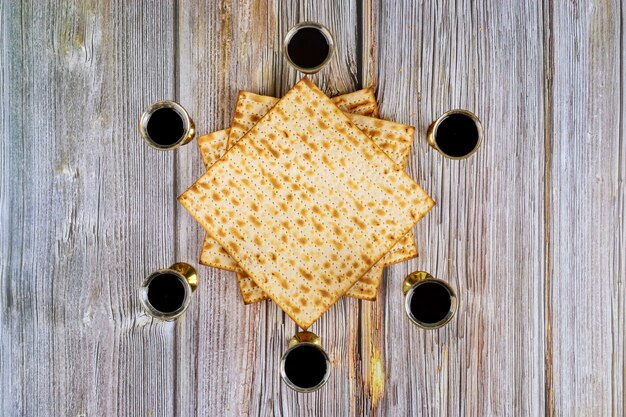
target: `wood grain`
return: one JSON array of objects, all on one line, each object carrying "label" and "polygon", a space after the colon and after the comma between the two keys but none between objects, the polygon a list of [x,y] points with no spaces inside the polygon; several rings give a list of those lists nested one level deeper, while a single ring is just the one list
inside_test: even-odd
[{"label": "wood grain", "polygon": [[[0,414],[4,416],[130,416],[281,415],[624,416],[626,219],[624,119],[624,6],[615,0],[520,2],[453,0],[433,2],[227,0],[26,2],[1,1],[0,110]],[[377,302],[341,300],[310,329],[319,334],[334,366],[329,384],[315,394],[297,394],[281,383],[276,366],[297,326],[270,301],[244,307],[233,273],[199,266],[201,282],[189,310],[176,324],[154,321],[142,311],[136,292],[144,276],[179,260],[197,264],[204,232],[174,201],[204,170],[195,144],[170,152],[158,152],[142,144],[135,121],[147,104],[159,99],[176,99],[190,111],[200,134],[228,127],[239,88],[279,97],[300,77],[281,57],[282,38],[290,26],[305,19],[325,23],[334,34],[338,50],[330,65],[313,78],[331,96],[376,84],[382,116],[418,127],[408,171],[439,203],[415,229],[421,257],[389,268]],[[461,307],[454,321],[441,330],[426,332],[409,324],[402,307],[401,282],[412,270],[426,270],[451,283],[458,291]],[[447,161],[425,143],[425,132],[432,119],[454,106],[472,110],[485,122],[486,140],[479,152],[467,161]]]},{"label": "wood grain", "polygon": [[[334,365],[332,376],[325,389],[309,395],[298,394],[288,389],[280,380],[278,369],[280,358],[297,327],[274,303],[268,301],[246,306],[242,304],[234,273],[200,266],[202,281],[194,305],[177,333],[177,342],[184,357],[177,363],[180,377],[177,393],[182,397],[177,407],[180,415],[192,415],[197,410],[230,415],[296,415],[302,410],[333,416],[341,408],[351,415],[361,415],[362,384],[359,363],[358,300],[341,300],[310,329],[321,337]],[[346,7],[330,2],[302,2],[295,4],[277,1],[249,1],[213,3],[208,1],[198,5],[185,2],[180,3],[180,77],[187,81],[181,84],[179,101],[206,119],[198,121],[200,134],[229,126],[238,90],[242,89],[267,95],[282,96],[301,76],[286,63],[281,52],[282,40],[289,28],[300,21],[313,20],[327,25],[334,34],[337,45],[336,53],[329,66],[312,78],[331,96],[359,89],[357,81],[356,31],[357,21],[356,4]],[[202,230],[182,208],[177,208],[179,253],[182,258],[199,259]],[[201,174],[202,164],[196,148],[186,147],[179,151],[177,169],[178,193],[183,192]]]},{"label": "wood grain", "polygon": [[624,416],[624,382],[626,375],[624,364],[624,338],[626,334],[624,285],[626,258],[626,233],[624,227],[624,187],[626,146],[624,142],[624,100],[623,3],[606,1],[575,4],[555,3],[552,9],[553,67],[553,84],[551,106],[550,230],[552,326],[553,404],[555,415],[589,415]]},{"label": "wood grain", "polygon": [[2,149],[2,280],[2,415],[46,416],[109,415],[172,415],[175,402],[171,395],[175,385],[174,350],[174,325],[150,320],[140,309],[136,289],[148,273],[173,261],[173,154],[154,152],[139,139],[135,123],[144,106],[173,92],[173,3],[146,4],[141,2],[54,2],[3,2],[3,96],[10,105],[2,107],[3,132]]},{"label": "wood grain", "polygon": [[[380,299],[384,339],[383,346],[386,382],[379,415],[464,415],[475,416],[538,415],[544,412],[543,223],[543,111],[542,10],[533,2],[490,4],[460,1],[452,2],[424,2],[417,8],[407,4],[382,5],[380,26],[379,93],[381,115],[417,126],[419,130],[410,162],[410,173],[439,204],[416,228],[420,258],[391,269]],[[412,270],[425,270],[451,283],[457,289],[461,306],[454,322],[439,331],[421,331],[408,322],[400,307],[402,279]],[[478,153],[466,161],[448,161],[428,146],[424,139],[427,126],[442,113],[455,107],[473,110],[484,123],[486,139]]]}]

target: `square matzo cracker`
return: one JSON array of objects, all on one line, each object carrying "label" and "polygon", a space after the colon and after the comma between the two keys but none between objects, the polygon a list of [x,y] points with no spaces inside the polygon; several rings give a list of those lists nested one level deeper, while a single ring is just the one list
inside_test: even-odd
[{"label": "square matzo cracker", "polygon": [[[350,119],[397,163],[406,166],[414,132],[414,127],[356,114],[349,114]],[[205,236],[200,261],[203,264],[237,272],[237,277],[244,303],[248,304],[268,298],[241,269],[220,245],[209,236]],[[234,143],[277,103],[279,99],[241,91],[238,98],[233,120],[233,129],[228,142]],[[334,103],[340,103],[339,108],[345,112],[347,109],[366,113],[378,112],[373,90],[370,88],[331,98]],[[382,275],[382,268],[373,268],[345,295],[369,300],[375,299]],[[385,267],[417,256],[417,249],[412,230],[390,250],[381,261]],[[213,164],[206,161],[207,167]],[[200,143],[205,136],[198,139]]]},{"label": "square matzo cracker", "polygon": [[291,90],[234,146],[178,199],[196,219],[225,249],[262,289],[300,326],[306,329],[386,253],[435,204],[428,195],[413,181],[368,137],[360,130],[308,79],[304,78]]},{"label": "square matzo cracker", "polygon": [[[366,134],[397,163],[406,166],[415,128],[410,126],[359,115],[348,115],[358,128]],[[200,263],[237,272],[237,278],[244,303],[249,304],[269,298],[236,263],[214,239],[207,235],[204,240]],[[236,126],[252,127],[279,99],[242,91],[239,95],[233,122]],[[369,300],[376,298],[382,277],[383,268],[372,268],[347,292],[346,296]],[[418,255],[412,230],[389,251],[380,262],[385,266],[400,262]],[[204,152],[209,150],[205,143],[213,143],[213,149],[225,149],[222,131],[199,137],[198,141],[207,168],[222,155],[213,152],[210,159]],[[356,92],[332,98],[334,104],[338,101],[345,103],[356,102],[355,97],[359,99],[360,106],[364,108],[367,101],[375,103],[373,94],[364,94],[367,90],[360,90]],[[235,137],[234,142],[238,141],[240,137]],[[353,97],[345,100],[344,97]]]}]

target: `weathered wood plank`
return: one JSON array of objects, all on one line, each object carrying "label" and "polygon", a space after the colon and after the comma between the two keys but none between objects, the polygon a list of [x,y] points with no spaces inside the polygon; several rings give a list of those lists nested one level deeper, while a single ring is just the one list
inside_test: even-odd
[{"label": "weathered wood plank", "polygon": [[[5,415],[460,415],[623,415],[624,406],[626,218],[624,119],[624,9],[617,1],[491,3],[462,0],[439,2],[295,2],[236,0],[193,2],[88,2],[1,2],[0,116],[0,414]],[[304,19],[326,23],[336,36],[338,51],[330,66],[313,78],[331,95],[378,83],[382,116],[418,127],[409,171],[440,203],[415,229],[421,257],[390,269],[376,303],[342,300],[311,329],[320,335],[335,366],[328,386],[313,395],[295,394],[280,381],[276,366],[296,325],[269,301],[244,307],[233,274],[199,266],[201,284],[188,313],[177,323],[154,322],[141,310],[136,291],[145,274],[178,260],[197,262],[203,232],[174,200],[203,171],[195,143],[174,152],[156,152],[141,143],[134,121],[149,102],[164,98],[178,99],[193,115],[200,134],[228,126],[238,88],[280,96],[300,77],[282,58],[281,41],[289,26]],[[425,269],[455,285],[462,301],[458,317],[443,330],[419,331],[403,316],[401,280],[415,269]],[[427,146],[424,132],[432,119],[453,106],[474,110],[485,123],[487,140],[480,151],[468,161],[446,161]]]},{"label": "weathered wood plank", "polygon": [[43,2],[3,2],[3,90],[8,106],[3,106],[3,202],[2,229],[3,240],[2,273],[2,322],[3,336],[2,415],[172,415],[174,402],[174,325],[150,321],[140,310],[136,291],[145,274],[173,260],[173,155],[147,149],[137,134],[136,119],[146,104],[172,92],[173,3],[77,2],[48,3]]},{"label": "weathered wood plank", "polygon": [[[115,336],[121,340],[113,347],[119,352],[113,365],[119,368],[116,384],[110,395],[118,415],[174,414],[176,399],[172,394],[176,380],[174,335],[174,325],[150,319],[139,306],[137,288],[145,276],[156,269],[168,266],[175,261],[175,249],[173,217],[174,201],[169,194],[174,188],[174,155],[155,151],[143,144],[138,135],[135,120],[145,107],[154,101],[161,99],[174,89],[174,61],[171,54],[174,42],[174,3],[169,1],[156,3],[140,1],[131,4],[121,1],[104,4],[101,12],[108,31],[102,34],[103,41],[108,38],[113,40],[113,48],[109,55],[111,62],[97,67],[104,73],[103,85],[116,87],[113,92],[105,89],[107,100],[100,112],[111,113],[111,147],[102,159],[108,161],[103,166],[104,172],[122,173],[111,183],[106,176],[102,177],[104,198],[99,209],[116,213],[115,219],[101,221],[106,230],[115,230],[113,236],[123,242],[107,246],[100,258],[118,266],[114,273],[104,273],[104,286],[115,290],[112,294],[111,308],[119,313],[122,325]],[[106,156],[118,149],[126,148],[124,157],[117,161]],[[112,68],[113,74],[107,73],[107,68]],[[108,46],[102,45],[103,53]],[[117,202],[110,208],[111,201]]]},{"label": "weathered wood plank", "polygon": [[[190,309],[178,324],[176,338],[179,355],[177,359],[177,415],[250,415],[256,413],[248,408],[252,391],[250,383],[255,373],[263,373],[263,369],[255,369],[257,355],[254,330],[259,318],[243,305],[234,274],[199,265],[200,284]],[[202,134],[229,126],[238,88],[232,77],[239,71],[254,71],[258,83],[265,87],[262,80],[272,80],[271,65],[267,67],[268,57],[265,51],[256,56],[255,68],[232,59],[239,56],[236,49],[240,44],[251,43],[249,29],[265,19],[265,15],[256,13],[257,3],[239,4],[230,1],[184,2],[179,2],[178,35],[179,89],[177,98],[190,111],[196,122],[198,133]],[[177,257],[198,265],[204,232],[182,207],[176,206],[176,223]],[[174,197],[183,192],[204,171],[195,141],[177,151],[177,185]],[[236,22],[236,11],[246,14],[239,26]],[[236,33],[246,25],[248,33]]]},{"label": "weathered wood plank", "polygon": [[624,219],[624,187],[626,146],[624,142],[624,91],[623,4],[614,0],[574,3],[554,2],[551,11],[553,88],[551,94],[550,234],[552,313],[553,414],[561,416],[580,415],[624,416],[624,378],[625,296],[624,282],[626,261]]},{"label": "weathered wood plank", "polygon": [[[333,373],[326,387],[313,395],[298,394],[288,389],[282,384],[280,388],[279,414],[290,415],[300,415],[303,409],[308,414],[362,416],[363,389],[362,376],[359,367],[359,314],[358,309],[360,301],[353,299],[342,299],[310,328],[320,336],[333,364]],[[342,2],[306,0],[300,2],[298,10],[291,10],[286,2],[280,2],[282,20],[280,30],[281,40],[291,26],[299,21],[315,21],[326,25],[331,31],[335,39],[336,47],[335,55],[327,67],[312,78],[328,95],[335,95],[355,90],[362,87],[358,82],[359,65],[357,47],[359,24],[356,2]],[[281,58],[283,73],[287,70],[287,76],[281,80],[282,91],[286,91],[300,76]],[[281,341],[279,349],[282,353],[285,343]],[[279,357],[271,364],[275,370]],[[291,334],[284,334],[283,339]]]},{"label": "weathered wood plank", "polygon": [[[381,5],[378,76],[382,116],[414,124],[419,129],[410,161],[410,173],[438,201],[438,205],[415,229],[421,257],[390,269],[380,299],[384,339],[385,393],[379,406],[378,415],[538,415],[543,413],[544,333],[543,322],[543,100],[542,11],[535,2],[496,3],[486,2],[450,1],[391,3]],[[443,330],[421,331],[408,321],[402,309],[401,281],[411,270],[426,270],[456,286],[461,303],[457,318]],[[424,133],[432,120],[448,109],[461,107],[474,111],[483,121],[487,140],[477,154],[465,161],[448,161],[427,146]]]},{"label": "weathered wood plank", "polygon": [[[361,415],[362,387],[359,365],[358,300],[341,301],[310,329],[319,334],[333,362],[333,372],[327,387],[314,394],[306,395],[294,393],[281,382],[278,371],[278,363],[289,339],[297,330],[295,324],[272,302],[243,306],[233,273],[200,266],[202,280],[193,305],[177,330],[177,345],[181,354],[177,363],[178,387],[177,412],[182,415],[205,414],[250,415],[299,415],[303,409],[322,415]],[[313,78],[330,95],[358,89],[357,46],[357,3],[341,4],[334,2],[227,1],[217,2],[208,1],[201,4],[181,2],[179,20],[180,101],[196,115],[199,132],[204,133],[229,126],[238,90],[242,89],[281,97],[301,76],[287,64],[282,55],[282,40],[289,28],[300,21],[313,20],[327,25],[335,36],[338,51],[329,66]],[[195,262],[198,258],[203,234],[201,229],[182,208],[177,208],[177,257]],[[177,152],[177,193],[184,191],[202,172],[201,160],[194,146],[188,146]]]}]

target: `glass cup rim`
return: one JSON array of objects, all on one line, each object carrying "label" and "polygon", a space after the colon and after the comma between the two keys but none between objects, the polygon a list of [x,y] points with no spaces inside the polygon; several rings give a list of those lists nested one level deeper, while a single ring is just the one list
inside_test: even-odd
[{"label": "glass cup rim", "polygon": [[[449,322],[450,322],[456,313],[458,306],[458,302],[455,291],[452,288],[447,282],[437,278],[428,278],[419,281],[412,285],[405,295],[404,303],[405,305],[405,311],[411,322],[421,328],[430,330],[440,328]],[[410,304],[411,299],[416,289],[421,285],[426,283],[435,283],[445,288],[449,294],[451,302],[449,311],[443,319],[433,323],[429,323],[421,321],[414,316],[411,311]]]},{"label": "glass cup rim", "polygon": [[[300,342],[287,349],[282,355],[280,363],[280,374],[283,381],[292,389],[297,392],[306,393],[316,391],[326,384],[330,376],[331,366],[330,360],[327,353],[322,347],[315,343],[309,342]],[[326,371],[320,383],[312,387],[304,388],[296,385],[287,377],[285,369],[285,364],[287,356],[294,350],[304,346],[310,346],[315,348],[322,353],[326,362]]]},{"label": "glass cup rim", "polygon": [[[432,125],[430,129],[430,134],[433,140],[429,140],[430,143],[440,154],[449,159],[456,160],[461,160],[466,159],[473,155],[480,147],[484,139],[484,131],[483,126],[479,118],[471,111],[464,109],[451,109],[439,116]],[[467,154],[460,156],[452,156],[443,151],[436,142],[437,130],[442,122],[451,116],[456,114],[459,114],[470,118],[476,127],[478,135],[478,139],[474,148]]]},{"label": "glass cup rim", "polygon": [[[297,70],[306,74],[312,74],[321,70],[331,59],[334,53],[335,47],[335,43],[333,35],[327,27],[320,23],[311,21],[305,21],[296,24],[289,29],[283,41],[283,52],[288,63]],[[304,68],[294,63],[288,52],[288,45],[290,40],[297,32],[304,28],[314,28],[320,31],[325,38],[327,42],[329,49],[327,56],[318,66],[310,68]]]},{"label": "glass cup rim", "polygon": [[[151,104],[142,114],[139,121],[139,127],[142,138],[148,145],[158,150],[166,151],[175,149],[185,144],[189,136],[193,131],[193,124],[190,115],[184,107],[178,103],[172,100],[161,100]],[[178,140],[170,145],[164,145],[156,143],[150,136],[147,129],[150,118],[156,111],[165,108],[171,108],[182,118],[184,132]]]},{"label": "glass cup rim", "polygon": [[[152,316],[163,320],[170,321],[174,320],[184,313],[188,307],[191,301],[192,288],[183,274],[175,270],[166,268],[155,271],[146,277],[140,288],[141,300],[144,309]],[[155,308],[150,302],[148,296],[148,292],[149,286],[153,279],[163,274],[175,275],[183,285],[185,289],[185,296],[182,305],[177,309],[171,312],[163,312]]]}]

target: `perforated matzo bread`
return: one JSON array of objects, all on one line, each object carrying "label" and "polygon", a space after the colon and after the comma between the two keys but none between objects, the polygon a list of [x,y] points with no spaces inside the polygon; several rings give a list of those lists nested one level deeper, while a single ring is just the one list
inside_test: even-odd
[{"label": "perforated matzo bread", "polygon": [[[207,169],[226,152],[228,143],[228,136],[231,129],[226,129],[199,136],[197,142],[204,165]],[[200,263],[208,266],[212,266],[233,271],[241,271],[237,264],[220,245],[210,237],[206,236],[205,237],[201,254]]]},{"label": "perforated matzo bread", "polygon": [[362,131],[368,136],[397,164],[403,167],[407,164],[415,129],[411,126],[366,116],[346,113],[346,116]]},{"label": "perforated matzo bread", "polygon": [[[414,133],[414,127],[391,126],[376,119],[355,115],[347,115],[359,128],[371,138],[383,138],[375,141],[378,146],[393,160],[404,168],[407,164]],[[417,256],[417,249],[413,232],[410,231],[384,256],[382,260],[365,274],[351,287],[346,296],[368,300],[375,300],[382,280],[383,266],[391,265]]]},{"label": "perforated matzo bread", "polygon": [[[228,149],[249,131],[280,99],[273,97],[260,95],[253,93],[244,91],[240,91],[236,105],[231,126],[231,130],[228,141]],[[359,115],[375,117],[378,115],[378,106],[375,97],[373,87],[368,88],[330,98],[342,111]]]},{"label": "perforated matzo bread", "polygon": [[[414,135],[414,127],[361,115],[349,115],[349,116],[357,127],[369,136],[398,164],[406,166],[407,161]],[[241,91],[239,95],[233,119],[233,126],[229,138],[229,144],[235,143],[276,103],[278,99],[247,92]],[[386,266],[417,256],[417,252],[412,231],[410,235],[399,243],[384,260]],[[330,100],[340,100],[346,103],[354,103],[357,97],[361,106],[368,102],[375,103],[375,99],[371,88],[335,97]],[[218,247],[209,241],[204,243],[203,258],[207,259],[213,259],[211,266],[221,267],[215,261],[220,256]],[[238,271],[232,268],[231,263],[225,262],[225,269]],[[369,104],[369,108],[378,108],[374,105]],[[351,99],[346,97],[355,97]]]},{"label": "perforated matzo bread", "polygon": [[378,117],[378,107],[374,92],[374,87],[370,87],[368,88],[330,98],[338,108],[347,113],[355,114],[373,117]]},{"label": "perforated matzo bread", "polygon": [[242,298],[245,304],[250,304],[261,301],[269,299],[266,293],[244,272],[238,272],[236,275]]},{"label": "perforated matzo bread", "polygon": [[377,295],[379,286],[382,281],[384,266],[383,262],[378,262],[353,285],[345,295],[354,298],[369,300],[375,300]]},{"label": "perforated matzo bread", "polygon": [[[397,163],[406,166],[414,133],[414,127],[398,123],[386,121],[360,115],[348,115],[358,128],[369,136]],[[209,236],[205,236],[200,262],[207,265],[237,272],[237,277],[244,303],[248,304],[269,298],[254,283],[236,264],[219,244]],[[278,101],[278,99],[241,91],[238,99],[233,124],[239,126],[251,126],[263,116],[263,112]],[[382,273],[382,268],[373,268],[347,292],[347,296],[370,300],[376,299]],[[385,267],[417,256],[417,249],[412,230],[387,253],[381,261]],[[360,105],[364,105],[363,100],[369,100],[375,103],[373,95],[366,95],[360,98]],[[349,96],[359,97],[359,94],[351,93],[331,100]],[[240,137],[234,137],[233,142],[239,141]]]},{"label": "perforated matzo bread", "polygon": [[[238,140],[279,100],[275,98],[246,92],[240,92],[233,120],[237,133],[234,137],[234,141]],[[368,88],[331,98],[336,103],[340,103],[343,111],[349,110],[364,115],[379,113],[374,94],[373,88]],[[205,166],[209,167],[226,152],[229,147],[229,134],[231,129],[226,129],[198,137],[198,143]],[[205,236],[199,262],[204,265],[237,272],[242,272],[237,264],[217,242],[209,236]],[[410,246],[404,244],[405,252],[401,256],[410,257]],[[388,258],[390,262],[399,262],[397,256]],[[244,302],[251,303],[244,293]],[[254,294],[253,299],[264,299]],[[399,250],[395,248],[391,251],[395,253]]]},{"label": "perforated matzo bread", "polygon": [[228,137],[231,129],[226,129],[214,132],[198,137],[197,142],[198,147],[204,164],[207,168],[211,165],[225,153],[227,149]]},{"label": "perforated matzo bread", "polygon": [[362,132],[317,88],[305,77],[275,105],[270,112],[180,197],[179,201],[224,248],[264,291],[302,328],[307,328],[343,294],[393,246],[434,204],[431,198],[390,159]]}]

